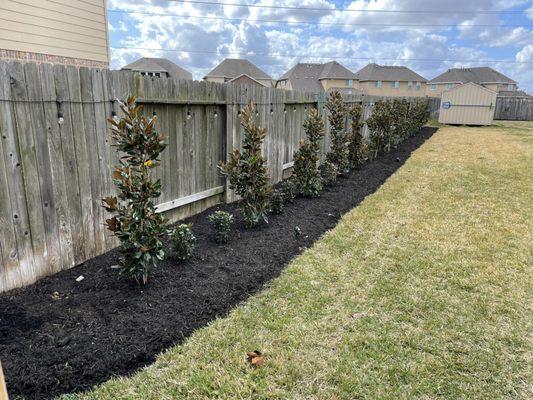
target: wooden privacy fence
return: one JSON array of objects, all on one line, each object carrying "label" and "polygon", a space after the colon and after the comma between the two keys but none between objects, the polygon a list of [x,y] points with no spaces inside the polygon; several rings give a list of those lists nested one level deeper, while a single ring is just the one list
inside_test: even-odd
[{"label": "wooden privacy fence", "polygon": [[495,111],[494,119],[501,120],[510,120],[533,121],[533,97],[497,97]]},{"label": "wooden privacy fence", "polygon": [[[118,242],[105,230],[104,223],[107,216],[101,205],[101,198],[115,192],[111,177],[113,165],[117,158],[111,140],[106,120],[115,112],[120,115],[115,99],[135,94],[144,106],[144,114],[158,116],[157,129],[165,134],[168,146],[162,154],[162,165],[154,171],[162,181],[162,192],[158,209],[173,221],[195,214],[223,200],[230,201],[236,199],[215,167],[235,147],[239,147],[243,133],[240,123],[240,111],[250,99],[256,107],[259,124],[269,129],[263,148],[273,184],[280,181],[286,170],[292,166],[292,156],[303,136],[302,125],[310,107],[324,108],[325,96],[269,88],[176,80],[169,78],[142,77],[129,71],[112,71],[28,63],[0,62],[0,267],[0,292],[31,283],[39,278],[79,264],[116,246]],[[370,115],[375,97],[344,96],[347,102],[363,102],[365,119]],[[329,128],[321,148],[324,155],[329,147]]]}]

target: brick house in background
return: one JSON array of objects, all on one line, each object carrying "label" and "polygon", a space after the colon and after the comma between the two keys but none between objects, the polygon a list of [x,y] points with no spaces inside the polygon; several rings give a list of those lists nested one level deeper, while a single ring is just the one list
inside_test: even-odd
[{"label": "brick house in background", "polygon": [[428,95],[432,97],[440,97],[443,91],[465,83],[472,82],[478,84],[503,95],[509,95],[509,92],[517,91],[517,82],[497,71],[489,67],[472,67],[470,68],[453,68],[428,81]]},{"label": "brick house in background", "polygon": [[355,73],[360,89],[367,95],[384,96],[421,97],[427,95],[426,88],[427,79],[408,68],[404,66],[388,66],[371,63]]},{"label": "brick house in background", "polygon": [[226,58],[207,74],[203,79],[210,82],[227,83],[231,81],[235,83],[249,82],[250,79],[266,87],[273,87],[273,79],[266,73],[250,61],[245,59],[234,59]]},{"label": "brick house in background", "polygon": [[180,67],[171,61],[165,58],[153,58],[143,57],[121,68],[121,70],[130,70],[138,73],[143,76],[164,77],[170,77],[179,79],[192,80],[192,73]]},{"label": "brick house in background", "polygon": [[24,62],[44,62],[58,64],[105,68],[109,68],[109,47],[106,0],[81,1],[71,2],[60,2],[49,0],[2,0],[1,5],[3,22],[0,27],[0,60],[14,60]]},{"label": "brick house in background", "polygon": [[354,93],[358,91],[357,88],[356,75],[336,61],[332,61],[324,64],[310,63],[298,63],[279,78],[276,84],[276,88],[299,91],[318,92],[326,92],[329,90],[340,90],[346,93]]}]

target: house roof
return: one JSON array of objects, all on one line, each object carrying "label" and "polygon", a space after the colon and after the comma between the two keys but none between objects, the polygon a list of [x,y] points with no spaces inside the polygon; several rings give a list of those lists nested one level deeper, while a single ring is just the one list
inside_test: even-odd
[{"label": "house roof", "polygon": [[355,74],[359,81],[414,81],[425,82],[428,80],[405,66],[391,66],[379,65],[374,63],[370,63]]},{"label": "house roof", "polygon": [[227,58],[219,64],[204,77],[204,79],[210,77],[222,77],[232,79],[244,74],[254,79],[272,79],[270,76],[248,60],[244,59],[231,59]]},{"label": "house roof", "polygon": [[487,83],[499,83],[516,84],[516,81],[511,79],[497,71],[489,67],[474,67],[470,68],[452,68],[427,82],[432,84],[439,83],[455,83],[472,82],[480,84]]},{"label": "house roof", "polygon": [[293,90],[302,91],[308,91],[315,92],[324,90],[319,80],[330,79],[356,79],[355,74],[337,62],[335,60],[324,64],[308,63],[298,63],[279,78],[279,80],[289,80]]},{"label": "house roof", "polygon": [[323,69],[319,79],[356,79],[356,75],[352,72],[334,60],[323,65]]},{"label": "house roof", "polygon": [[122,70],[129,70],[141,72],[164,72],[168,74],[168,76],[181,79],[185,79],[192,80],[192,74],[188,71],[180,67],[171,61],[165,58],[151,58],[143,57],[123,67],[122,66]]}]

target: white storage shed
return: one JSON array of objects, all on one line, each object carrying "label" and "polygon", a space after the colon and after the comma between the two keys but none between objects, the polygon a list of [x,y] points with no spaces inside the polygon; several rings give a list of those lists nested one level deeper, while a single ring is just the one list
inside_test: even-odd
[{"label": "white storage shed", "polygon": [[441,104],[439,114],[439,122],[445,124],[484,125],[491,125],[493,121],[495,109],[497,93],[473,82],[469,82],[457,86],[443,92],[441,98]]}]

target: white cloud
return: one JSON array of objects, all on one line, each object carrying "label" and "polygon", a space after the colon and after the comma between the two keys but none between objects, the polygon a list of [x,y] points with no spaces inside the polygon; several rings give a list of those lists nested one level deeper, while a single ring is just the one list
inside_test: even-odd
[{"label": "white cloud", "polygon": [[[346,6],[353,10],[450,10],[454,12],[430,13],[342,12],[332,11],[335,6],[334,0],[234,0],[230,3],[250,3],[268,5],[333,9],[329,11],[223,6],[159,0],[109,0],[109,9],[183,15],[184,17],[135,14],[109,13],[113,17],[110,32],[112,46],[124,47],[128,49],[112,49],[112,67],[117,68],[141,56],[166,57],[192,72],[197,80],[225,57],[236,57],[241,53],[274,77],[278,77],[298,61],[323,62],[335,58],[352,70],[357,70],[372,60],[385,64],[406,65],[429,79],[450,67],[479,65],[478,60],[510,58],[509,53],[516,54],[516,60],[531,59],[533,30],[522,27],[473,27],[468,25],[477,24],[499,25],[513,23],[512,18],[504,18],[498,14],[469,14],[456,11],[473,10],[487,11],[509,9],[531,4],[521,0],[450,0],[446,2],[434,0],[354,0]],[[528,71],[531,64],[507,64],[493,65],[516,80],[526,82],[533,89],[533,78]],[[268,23],[251,21],[259,19],[293,21],[314,21],[333,24],[390,24],[387,26],[352,26]],[[414,28],[393,26],[401,24],[460,25],[456,28],[435,26]],[[216,18],[240,18],[248,21],[193,18],[192,16]],[[456,62],[446,61],[406,61],[403,59],[460,60]],[[131,48],[172,49],[177,51],[137,50]],[[177,50],[192,50],[183,53]],[[533,12],[527,16],[533,19]]]}]

